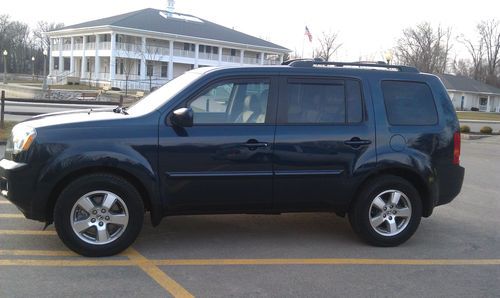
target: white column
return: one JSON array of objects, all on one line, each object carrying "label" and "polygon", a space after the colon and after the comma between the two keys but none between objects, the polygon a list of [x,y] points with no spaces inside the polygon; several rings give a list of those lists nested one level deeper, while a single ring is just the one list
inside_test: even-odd
[{"label": "white column", "polygon": [[54,51],[53,46],[53,38],[51,38],[50,41],[50,49],[48,55],[48,57],[44,57],[44,59],[49,59],[49,67],[48,76],[52,76],[54,68],[53,51]]},{"label": "white column", "polygon": [[86,77],[87,67],[86,48],[86,36],[83,36],[82,46],[82,50],[81,69],[81,74],[80,76],[81,78],[85,78]]},{"label": "white column", "polygon": [[114,79],[115,81],[116,67],[116,33],[111,33],[111,37],[110,56],[110,67],[109,74],[110,72],[109,79],[110,83],[112,86]]},{"label": "white column", "polygon": [[74,37],[71,37],[71,42],[70,59],[70,73],[73,77],[75,63],[74,58],[74,53],[73,55],[74,49]]},{"label": "white column", "polygon": [[265,54],[266,53],[262,52],[260,54],[260,64],[263,65],[264,65],[264,58]]},{"label": "white column", "polygon": [[58,68],[59,73],[60,73],[64,71],[64,67],[63,50],[63,38],[59,38],[59,70]]},{"label": "white column", "polygon": [[172,80],[173,78],[173,48],[174,42],[172,39],[169,43],[169,53],[170,53],[168,65],[168,75],[167,73],[168,80]]},{"label": "white column", "polygon": [[486,109],[488,109],[485,111],[490,112],[491,102],[491,98],[489,95],[487,98],[487,107]]},{"label": "white column", "polygon": [[145,55],[146,53],[146,38],[144,37],[142,37],[141,42],[141,50],[140,69],[140,78],[141,80],[145,80],[146,78],[146,72],[147,72]]},{"label": "white column", "polygon": [[198,66],[199,52],[199,44],[195,44],[195,57],[194,68],[198,68],[199,64]]},{"label": "white column", "polygon": [[95,35],[95,61],[94,70],[94,74],[93,76],[96,81],[96,86],[98,81],[100,77],[100,65],[99,48],[99,44],[100,40],[99,39],[99,35]]},{"label": "white column", "polygon": [[223,48],[221,47],[219,47],[218,56],[218,65],[220,66],[222,63],[222,56]]},{"label": "white column", "polygon": [[284,61],[284,55],[282,54],[283,55],[279,55],[280,59],[280,64],[284,62],[283,59]]},{"label": "white column", "polygon": [[240,64],[243,65],[244,63],[244,50],[240,50]]}]

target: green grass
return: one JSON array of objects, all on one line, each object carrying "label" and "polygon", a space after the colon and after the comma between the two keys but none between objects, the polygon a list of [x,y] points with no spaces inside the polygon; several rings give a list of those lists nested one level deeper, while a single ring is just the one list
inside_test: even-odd
[{"label": "green grass", "polygon": [[468,120],[476,120],[495,121],[500,121],[500,113],[492,113],[482,112],[462,111],[457,111],[457,115],[459,119]]},{"label": "green grass", "polygon": [[10,135],[11,129],[12,131],[13,126],[17,124],[17,122],[8,121],[4,121],[4,128],[0,128],[0,141],[6,141]]}]

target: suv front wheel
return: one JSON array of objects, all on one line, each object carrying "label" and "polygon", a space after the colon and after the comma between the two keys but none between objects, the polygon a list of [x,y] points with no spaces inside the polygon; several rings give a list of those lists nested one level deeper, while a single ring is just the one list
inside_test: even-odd
[{"label": "suv front wheel", "polygon": [[387,175],[374,179],[367,184],[358,196],[355,203],[349,213],[349,220],[354,230],[362,239],[375,246],[396,246],[401,244],[408,240],[415,232],[420,222],[422,213],[422,204],[418,191],[407,181],[399,177]]},{"label": "suv front wheel", "polygon": [[83,176],[70,183],[61,193],[56,203],[54,211],[54,221],[57,232],[61,240],[72,250],[82,255],[95,257],[100,256],[107,256],[117,254],[132,244],[140,232],[143,223],[144,213],[144,208],[142,200],[136,188],[126,180],[118,176],[103,173]]}]

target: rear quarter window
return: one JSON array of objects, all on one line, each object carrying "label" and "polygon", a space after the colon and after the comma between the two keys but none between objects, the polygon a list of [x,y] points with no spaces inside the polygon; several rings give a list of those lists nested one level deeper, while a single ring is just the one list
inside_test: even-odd
[{"label": "rear quarter window", "polygon": [[422,82],[394,81],[384,81],[381,83],[388,121],[392,125],[433,125],[438,123],[438,117],[435,102],[431,91],[428,85]]}]

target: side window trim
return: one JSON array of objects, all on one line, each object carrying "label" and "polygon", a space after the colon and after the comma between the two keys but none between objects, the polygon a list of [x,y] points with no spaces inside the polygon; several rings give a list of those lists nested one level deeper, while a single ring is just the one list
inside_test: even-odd
[{"label": "side window trim", "polygon": [[[283,126],[352,126],[361,125],[368,120],[366,103],[364,93],[363,81],[359,78],[347,77],[314,77],[292,76],[285,76],[281,76],[279,83],[279,95],[276,107],[276,124]],[[289,83],[323,84],[331,84],[336,81],[340,81],[344,88],[345,114],[345,122],[320,123],[288,123],[282,107],[282,102],[286,100],[287,92],[287,87]],[[358,82],[359,87],[361,106],[361,121],[355,122],[349,122],[348,107],[347,94],[346,89],[347,81]]]},{"label": "side window trim", "polygon": [[192,126],[251,126],[255,125],[258,126],[275,124],[277,104],[277,97],[278,91],[276,75],[268,75],[230,76],[222,78],[219,78],[209,81],[196,91],[190,95],[167,114],[167,125],[172,126],[172,124],[169,119],[171,114],[177,109],[187,107],[200,96],[207,92],[216,85],[224,84],[224,82],[237,84],[240,83],[267,83],[269,86],[269,92],[267,105],[266,116],[264,123],[197,123]]},{"label": "side window trim", "polygon": [[[386,116],[387,123],[391,126],[399,127],[412,126],[434,126],[440,124],[440,119],[439,114],[436,103],[436,99],[434,95],[433,90],[429,84],[425,81],[419,80],[410,80],[406,79],[402,80],[394,79],[385,79],[380,81],[380,90],[382,94],[382,99],[383,99]],[[382,86],[384,82],[388,82],[411,83],[421,84],[425,85],[428,89],[432,100],[433,107],[435,112],[436,120],[434,123],[430,124],[394,124],[390,121],[388,113],[387,105],[384,92],[383,86]]]}]

